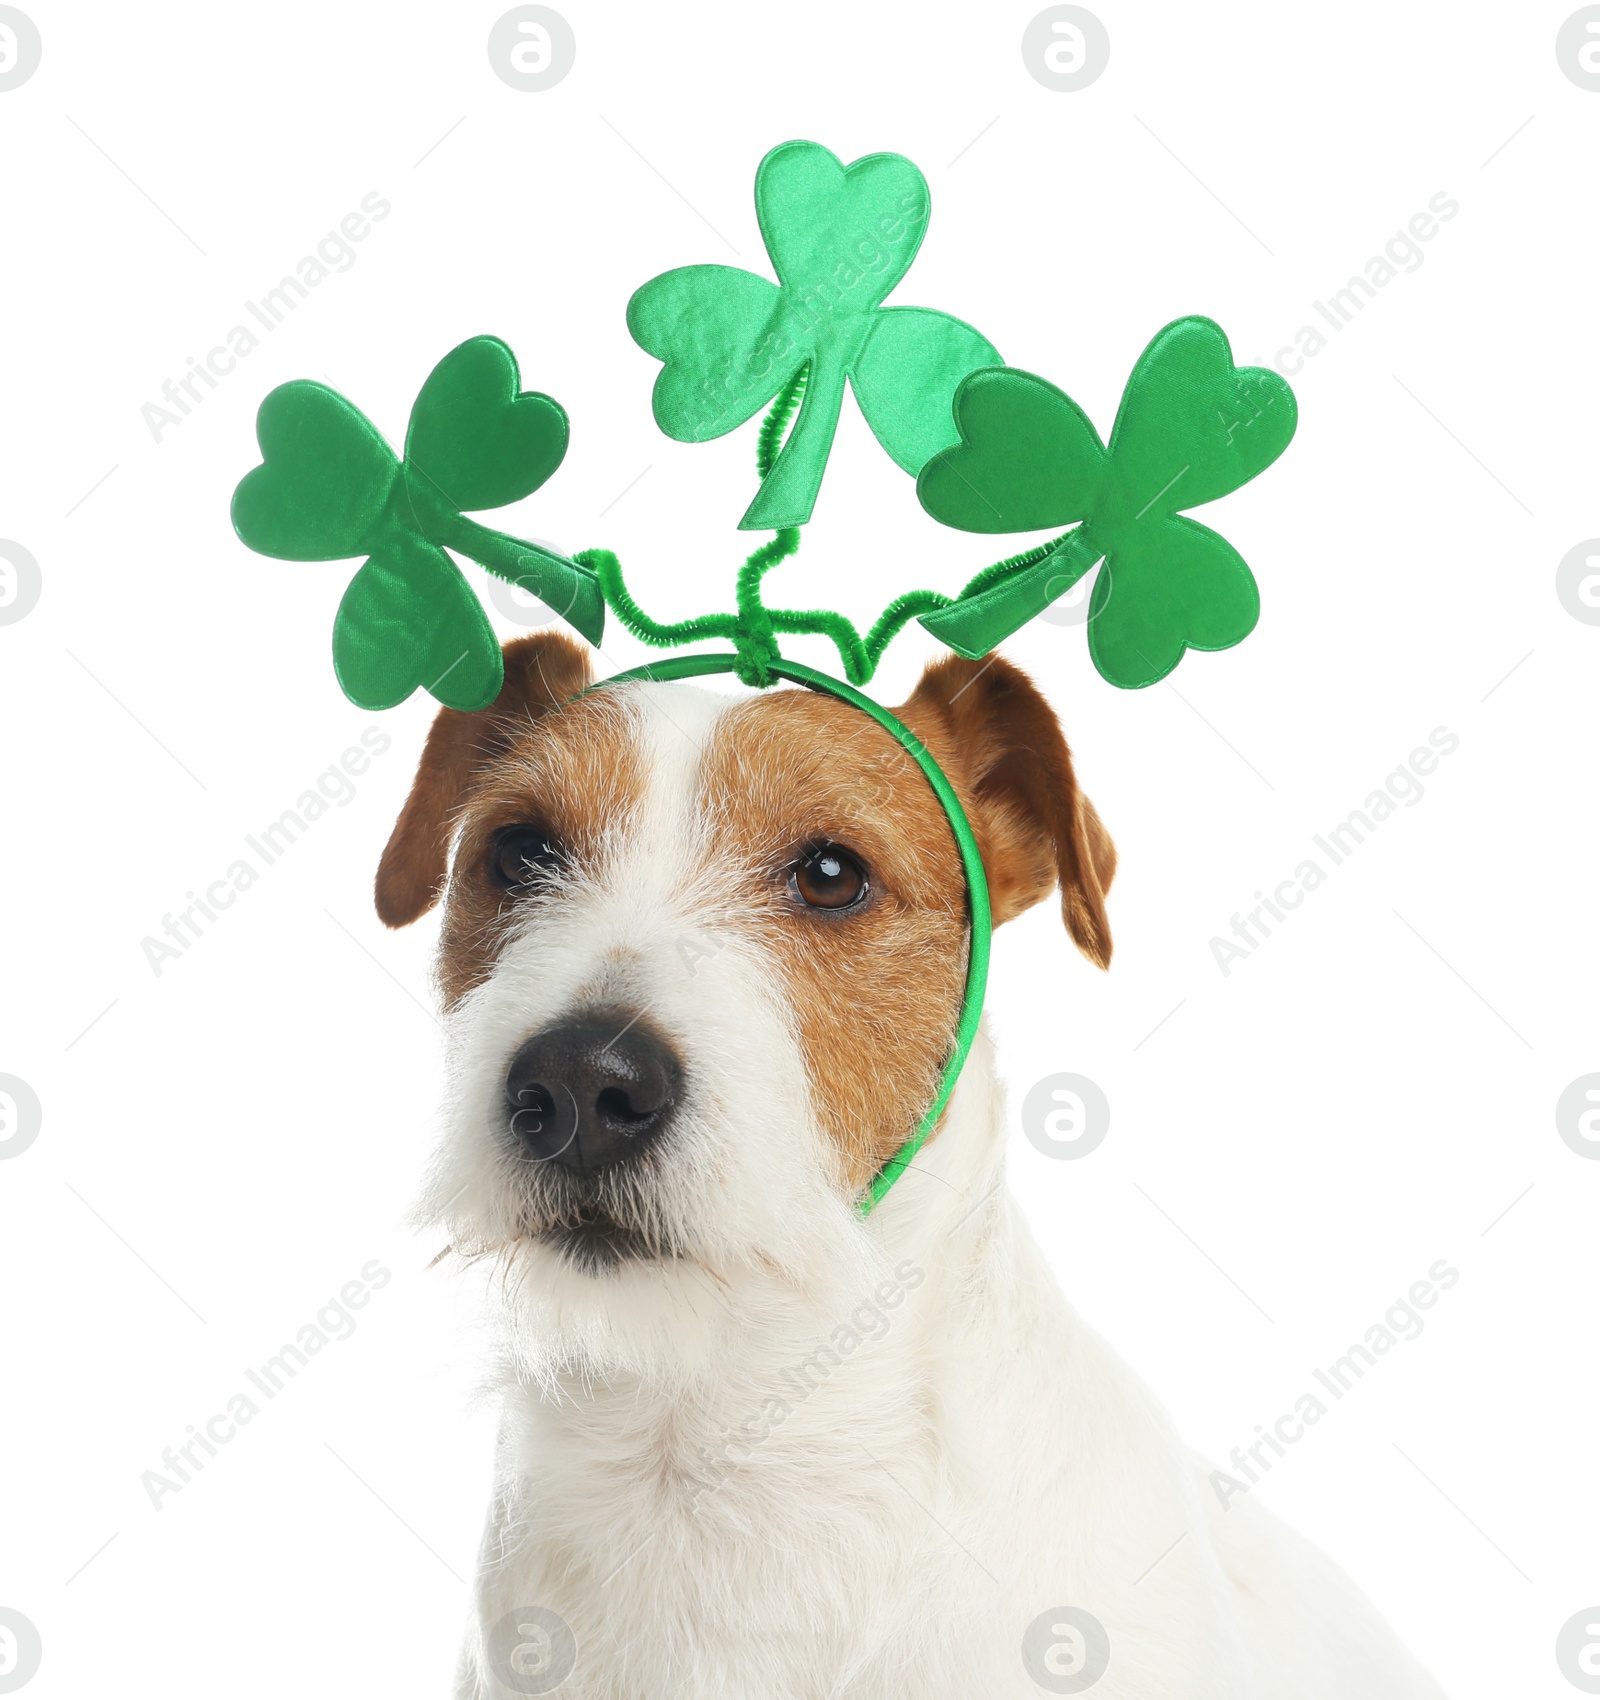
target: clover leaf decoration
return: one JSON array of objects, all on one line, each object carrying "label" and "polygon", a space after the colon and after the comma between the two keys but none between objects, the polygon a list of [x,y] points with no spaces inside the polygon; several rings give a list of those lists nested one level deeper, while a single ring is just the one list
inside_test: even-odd
[{"label": "clover leaf decoration", "polygon": [[333,630],[334,667],[347,697],[366,709],[391,708],[422,686],[448,707],[471,710],[492,703],[502,684],[501,650],[479,600],[446,550],[455,550],[541,598],[596,644],[602,635],[605,609],[598,582],[589,566],[480,525],[464,512],[498,508],[523,499],[546,481],[564,458],[568,436],[567,415],[550,396],[520,391],[517,362],[508,346],[494,337],[478,335],[452,350],[431,372],[413,404],[402,462],[363,414],[330,387],[311,381],[291,381],[268,393],[256,421],[263,462],[240,481],[232,502],[233,525],[246,546],[279,559],[318,561],[367,556],[340,603]]},{"label": "clover leaf decoration", "polygon": [[[922,506],[941,522],[974,532],[1001,533],[1070,525],[1076,529],[980,571],[955,599],[931,590],[911,590],[892,601],[865,635],[836,610],[768,608],[760,595],[764,575],[798,547],[800,530],[788,526],[754,552],[737,575],[736,610],[669,624],[652,621],[627,592],[615,555],[597,549],[587,554],[620,621],[645,642],[664,647],[717,636],[734,642],[745,682],[767,685],[780,633],[811,633],[830,637],[853,686],[869,680],[890,640],[913,618],[962,656],[979,658],[1059,598],[1105,557],[1088,609],[1090,653],[1102,677],[1122,688],[1146,687],[1172,671],[1187,648],[1218,651],[1242,640],[1258,620],[1259,594],[1247,564],[1223,537],[1179,513],[1234,491],[1273,463],[1292,437],[1298,416],[1292,390],[1275,372],[1234,366],[1226,336],[1211,320],[1192,316],[1167,325],[1145,349],[1128,381],[1108,448],[1077,404],[1048,381],[1016,368],[976,369],[958,385],[952,406],[959,439],[930,457],[918,477]],[[809,380],[802,369],[779,395],[758,439],[757,472],[765,481],[782,457],[783,434]]]},{"label": "clover leaf decoration", "polygon": [[1142,353],[1127,384],[1108,447],[1072,398],[1039,376],[1009,367],[975,372],[964,381],[954,401],[960,442],[932,456],[919,475],[918,495],[926,511],[946,525],[984,534],[1077,524],[1076,531],[979,575],[950,606],[922,616],[923,626],[964,656],[981,656],[1054,601],[1104,557],[1089,605],[1089,646],[1096,668],[1111,684],[1134,689],[1160,680],[1178,664],[1186,648],[1215,651],[1235,645],[1253,629],[1260,609],[1256,583],[1245,561],[1222,536],[1180,513],[1237,490],[1280,456],[1294,433],[1298,413],[1291,388],[1275,371],[1235,367],[1221,327],[1202,317],[1186,317],[1166,326]]},{"label": "clover leaf decoration", "polygon": [[[877,154],[846,165],[820,145],[791,141],[769,152],[756,173],[757,214],[778,283],[729,266],[690,266],[659,275],[633,294],[627,320],[636,341],[663,363],[654,388],[654,415],[669,436],[698,443],[725,434],[768,407],[755,447],[759,489],[740,526],[774,530],[737,571],[734,608],[665,624],[650,617],[627,589],[616,555],[592,548],[569,558],[480,525],[465,513],[506,506],[539,489],[564,459],[568,420],[550,397],[520,390],[516,360],[504,342],[479,335],[438,363],[414,403],[402,461],[358,409],[322,383],[289,382],[268,394],[257,418],[263,461],[238,484],[232,519],[243,542],[267,555],[304,561],[368,557],[347,588],[334,625],[334,665],[347,696],[367,709],[394,706],[420,685],[451,708],[487,707],[502,685],[501,653],[481,606],[447,550],[531,590],[598,645],[608,604],[628,631],[658,648],[715,638],[732,641],[739,678],[761,688],[781,674],[780,636],[827,636],[851,686],[869,681],[891,639],[914,619],[963,657],[982,657],[1104,561],[1088,605],[1090,655],[1102,676],[1120,688],[1142,688],[1168,675],[1187,650],[1234,646],[1256,625],[1260,597],[1250,569],[1228,541],[1184,513],[1240,488],[1282,454],[1297,426],[1294,393],[1274,371],[1235,367],[1226,335],[1209,319],[1188,316],[1164,327],[1137,359],[1107,445],[1071,397],[1034,373],[1007,367],[977,330],[939,311],[881,304],[909,268],[928,222],[929,190],[917,167],[895,154]],[[767,606],[766,576],[797,549],[825,470],[848,381],[882,447],[910,473],[925,511],[949,527],[989,534],[1071,528],[978,573],[956,597],[919,589],[895,597],[864,635],[839,611]]]},{"label": "clover leaf decoration", "polygon": [[875,437],[897,465],[914,476],[931,456],[955,440],[950,400],[968,372],[1000,362],[992,344],[968,324],[934,309],[881,304],[909,268],[925,232],[931,202],[926,181],[915,165],[897,154],[874,154],[847,166],[819,144],[794,140],[769,151],[757,170],[755,196],[759,225],[778,283],[733,266],[695,265],[666,272],[636,290],[627,309],[628,328],[641,347],[664,363],[653,390],[653,410],[660,429],[678,441],[700,443],[725,435],[782,394],[803,394],[799,414],[741,524],[744,529],[781,529],[805,523],[811,515],[835,433],[847,379]]}]

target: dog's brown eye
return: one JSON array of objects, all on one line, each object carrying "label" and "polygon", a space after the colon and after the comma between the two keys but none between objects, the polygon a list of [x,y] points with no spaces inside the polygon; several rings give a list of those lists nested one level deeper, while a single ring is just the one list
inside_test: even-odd
[{"label": "dog's brown eye", "polygon": [[559,869],[563,860],[558,843],[543,829],[527,826],[514,826],[499,830],[492,843],[488,871],[493,883],[505,891],[523,891]]},{"label": "dog's brown eye", "polygon": [[835,910],[849,907],[863,900],[868,888],[867,877],[861,864],[851,852],[836,844],[826,843],[807,852],[793,868],[790,880],[791,888],[807,906]]}]

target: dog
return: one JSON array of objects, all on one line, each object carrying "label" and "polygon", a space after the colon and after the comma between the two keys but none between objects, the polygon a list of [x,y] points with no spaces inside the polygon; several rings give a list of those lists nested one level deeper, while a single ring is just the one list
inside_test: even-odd
[{"label": "dog", "polygon": [[[503,1347],[497,1482],[455,1694],[465,1700],[544,1692],[578,1700],[1006,1700],[1090,1691],[1099,1700],[1441,1700],[1440,1691],[1336,1566],[1245,1495],[1224,1506],[1152,1395],[1068,1306],[1004,1187],[1005,1104],[988,1038],[981,1033],[939,1125],[910,1168],[868,1217],[855,1202],[932,1102],[951,1045],[967,967],[967,891],[949,820],[909,751],[851,705],[801,688],[737,698],[677,682],[591,688],[587,650],[548,630],[506,645],[504,687],[488,710],[439,712],[376,879],[378,915],[399,928],[444,902],[437,966],[447,1053],[446,1129],[419,1213],[462,1259],[488,1261]],[[897,713],[950,777],[979,839],[997,926],[1058,890],[1066,933],[1102,969],[1112,957],[1106,898],[1117,860],[1051,708],[1026,676],[1004,659],[934,663]]]}]

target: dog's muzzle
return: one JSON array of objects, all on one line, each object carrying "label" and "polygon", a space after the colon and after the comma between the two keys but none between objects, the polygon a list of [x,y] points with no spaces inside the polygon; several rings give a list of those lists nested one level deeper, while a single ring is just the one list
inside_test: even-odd
[{"label": "dog's muzzle", "polygon": [[623,1011],[553,1026],[525,1041],[511,1059],[505,1082],[508,1129],[522,1154],[530,1161],[552,1164],[580,1176],[594,1175],[633,1161],[669,1128],[681,1093],[682,1067],[673,1049],[638,1016]]}]

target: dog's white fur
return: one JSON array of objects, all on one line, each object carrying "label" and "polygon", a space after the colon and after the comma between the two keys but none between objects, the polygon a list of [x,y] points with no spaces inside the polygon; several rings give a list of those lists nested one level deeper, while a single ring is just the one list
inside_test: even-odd
[{"label": "dog's white fur", "polygon": [[[448,1016],[449,1125],[424,1211],[462,1249],[496,1253],[506,1346],[498,1483],[457,1690],[461,1700],[540,1691],[540,1619],[531,1618],[519,1687],[503,1686],[486,1637],[537,1608],[570,1624],[578,1657],[555,1693],[573,1700],[1017,1700],[1071,1689],[1074,1640],[1062,1629],[1042,1688],[1024,1663],[1023,1636],[1040,1615],[1073,1606],[1103,1623],[1111,1654],[1095,1700],[1436,1700],[1440,1692],[1333,1564],[1246,1496],[1224,1509],[1157,1402],[1067,1305],[1003,1184],[1004,1103],[986,1036],[974,1048],[939,1135],[866,1223],[840,1194],[779,975],[734,923],[696,811],[698,761],[725,700],[676,684],[616,693],[651,780],[643,805],[619,820],[604,852],[556,893],[535,899],[491,975]],[[517,1187],[500,1135],[505,1065],[524,1038],[584,1007],[639,1008],[681,1049],[694,1088],[662,1152],[652,1223],[682,1254],[594,1275],[518,1232]]]}]

